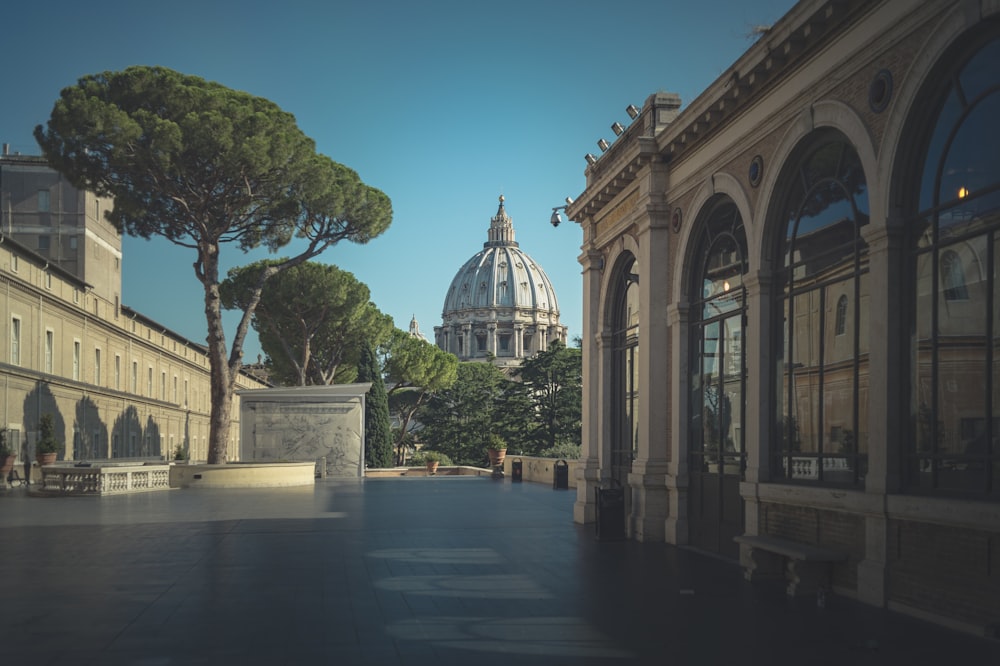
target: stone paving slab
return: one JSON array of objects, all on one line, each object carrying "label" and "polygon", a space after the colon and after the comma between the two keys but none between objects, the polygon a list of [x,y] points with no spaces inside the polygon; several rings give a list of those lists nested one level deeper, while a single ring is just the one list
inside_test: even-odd
[{"label": "stone paving slab", "polygon": [[780,584],[747,584],[736,563],[663,544],[596,541],[593,526],[576,526],[571,519],[575,494],[541,485],[470,477],[327,480],[311,488],[240,490],[191,489],[129,496],[35,498],[16,488],[0,494],[0,653],[4,663],[97,665],[294,664],[478,665],[725,664],[891,665],[1000,663],[1000,644],[834,596],[820,609],[813,599],[787,599]]}]

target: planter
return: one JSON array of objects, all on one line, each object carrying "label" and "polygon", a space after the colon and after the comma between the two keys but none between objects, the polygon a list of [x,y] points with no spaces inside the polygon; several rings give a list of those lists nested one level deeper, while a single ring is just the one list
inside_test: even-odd
[{"label": "planter", "polygon": [[506,454],[507,448],[499,449],[495,449],[491,448],[487,451],[491,467],[496,467],[503,464]]},{"label": "planter", "polygon": [[432,475],[437,473],[438,466],[440,462],[434,461],[432,462],[427,462],[426,465],[428,475]]},{"label": "planter", "polygon": [[57,458],[57,452],[49,452],[47,453],[36,453],[36,460],[40,466],[45,465],[50,465],[55,463]]}]

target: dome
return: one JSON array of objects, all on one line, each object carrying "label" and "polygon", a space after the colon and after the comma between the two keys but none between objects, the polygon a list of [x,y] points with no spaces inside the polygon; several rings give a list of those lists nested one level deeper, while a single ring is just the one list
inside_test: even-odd
[{"label": "dome", "polygon": [[555,291],[544,270],[521,249],[515,240],[512,220],[507,214],[502,195],[497,213],[491,220],[487,240],[482,250],[465,262],[454,277],[446,295],[442,315],[443,325],[434,329],[438,346],[457,355],[462,360],[485,360],[492,356],[499,365],[515,365],[523,358],[546,348],[552,340],[566,341],[566,327],[559,324],[559,310]]}]

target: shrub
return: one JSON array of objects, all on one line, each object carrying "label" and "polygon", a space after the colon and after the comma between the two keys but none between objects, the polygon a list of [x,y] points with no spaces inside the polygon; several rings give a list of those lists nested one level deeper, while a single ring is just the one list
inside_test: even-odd
[{"label": "shrub", "polygon": [[420,466],[426,465],[429,462],[437,462],[441,465],[447,466],[454,464],[448,455],[438,451],[428,450],[420,450],[413,455],[412,460],[413,465]]},{"label": "shrub", "polygon": [[561,442],[555,446],[538,452],[538,457],[572,460],[578,460],[581,454],[581,446],[570,442]]},{"label": "shrub", "polygon": [[500,450],[507,448],[507,443],[502,437],[496,434],[489,434],[486,439],[486,448]]},{"label": "shrub", "polygon": [[41,454],[58,452],[60,445],[55,435],[55,428],[52,414],[45,413],[41,417],[39,423],[39,439],[36,445],[36,452]]}]

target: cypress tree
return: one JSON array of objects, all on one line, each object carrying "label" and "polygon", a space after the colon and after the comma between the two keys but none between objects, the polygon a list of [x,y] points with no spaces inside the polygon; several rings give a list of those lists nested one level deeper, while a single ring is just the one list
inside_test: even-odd
[{"label": "cypress tree", "polygon": [[365,342],[362,347],[358,370],[357,382],[371,382],[372,384],[365,401],[365,463],[367,468],[381,468],[393,466],[391,430],[387,394],[374,350],[369,343]]}]

